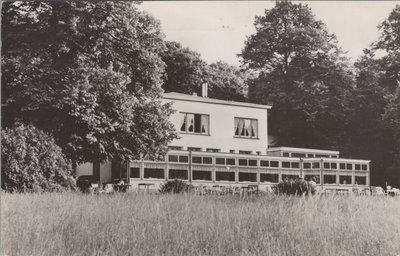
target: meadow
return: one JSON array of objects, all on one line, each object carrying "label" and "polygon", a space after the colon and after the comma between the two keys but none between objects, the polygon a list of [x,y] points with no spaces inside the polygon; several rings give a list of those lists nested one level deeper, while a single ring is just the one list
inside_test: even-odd
[{"label": "meadow", "polygon": [[352,255],[395,256],[400,254],[400,197],[334,196],[294,197],[267,195],[258,197],[178,195],[146,195],[133,193],[110,195],[87,195],[76,193],[35,194],[13,194],[1,193],[1,255],[280,255]]}]

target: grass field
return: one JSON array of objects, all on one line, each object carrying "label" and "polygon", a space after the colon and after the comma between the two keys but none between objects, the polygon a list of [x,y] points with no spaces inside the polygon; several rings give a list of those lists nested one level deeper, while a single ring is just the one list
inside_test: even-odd
[{"label": "grass field", "polygon": [[1,254],[8,255],[280,255],[356,255],[393,256],[400,255],[400,198],[380,197],[327,196],[306,198],[298,198],[271,196],[244,198],[233,196],[159,195],[120,194],[116,195],[84,195],[76,193],[63,194],[1,194]]}]

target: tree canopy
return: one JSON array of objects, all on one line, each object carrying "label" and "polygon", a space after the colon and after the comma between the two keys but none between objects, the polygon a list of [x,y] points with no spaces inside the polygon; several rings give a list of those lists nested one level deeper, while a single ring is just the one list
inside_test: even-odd
[{"label": "tree canopy", "polygon": [[101,161],[114,157],[137,157],[141,152],[153,156],[164,153],[167,143],[175,137],[172,124],[167,120],[172,111],[169,105],[163,105],[160,100],[162,94],[161,83],[165,64],[159,55],[165,48],[159,25],[151,16],[137,10],[136,3],[121,2],[8,2],[3,4],[2,13],[2,56],[2,104],[3,127],[9,127],[17,123],[30,123],[54,136],[56,142],[70,158],[77,162],[90,161]]},{"label": "tree canopy", "polygon": [[337,43],[336,37],[328,32],[324,23],[316,19],[307,5],[293,3],[286,1],[279,1],[274,8],[265,11],[265,15],[256,17],[255,22],[256,33],[248,37],[241,55],[243,67],[257,76],[249,81],[249,100],[258,103],[268,103],[273,105],[270,118],[270,133],[279,137],[278,143],[282,145],[324,147],[338,147],[341,139],[341,132],[346,121],[348,98],[352,90],[352,74],[347,61]]}]

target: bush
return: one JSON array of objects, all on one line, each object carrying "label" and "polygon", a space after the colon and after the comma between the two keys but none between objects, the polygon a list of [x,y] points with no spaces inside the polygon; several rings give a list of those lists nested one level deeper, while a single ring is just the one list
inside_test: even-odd
[{"label": "bush", "polygon": [[286,179],[273,186],[272,188],[275,194],[295,195],[299,195],[308,194],[309,190],[308,182],[302,179],[294,179],[296,180],[290,179]]},{"label": "bush", "polygon": [[2,160],[1,188],[9,192],[61,191],[69,189],[75,189],[75,180],[72,175],[72,168],[71,161],[62,153],[61,148],[56,145],[53,138],[42,131],[31,125],[22,125],[15,127],[2,130],[1,135],[1,162]]},{"label": "bush", "polygon": [[175,194],[189,192],[193,190],[193,186],[182,180],[176,179],[175,180],[169,181],[168,181],[165,183],[160,185],[160,187],[159,191],[163,194],[169,193],[173,193]]}]

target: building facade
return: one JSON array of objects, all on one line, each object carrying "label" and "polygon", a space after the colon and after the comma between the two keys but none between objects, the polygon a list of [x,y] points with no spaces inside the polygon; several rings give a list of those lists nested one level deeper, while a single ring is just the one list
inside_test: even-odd
[{"label": "building facade", "polygon": [[315,177],[321,190],[337,189],[350,191],[355,188],[369,188],[370,161],[366,160],[348,159],[340,158],[338,151],[287,147],[268,148],[268,111],[272,106],[213,99],[206,97],[176,93],[165,93],[163,101],[172,103],[172,108],[176,111],[171,116],[171,121],[174,125],[179,137],[170,143],[168,154],[163,161],[152,161],[141,159],[117,166],[107,163],[96,167],[88,165],[78,168],[78,175],[93,173],[99,173],[101,182],[112,182],[116,180],[123,179],[132,185],[130,189],[136,189],[139,184],[150,184],[157,188],[160,184],[172,179],[181,179],[186,180],[196,186],[236,186],[258,185],[261,190],[268,190],[271,186],[282,180],[301,177],[305,179]]}]

